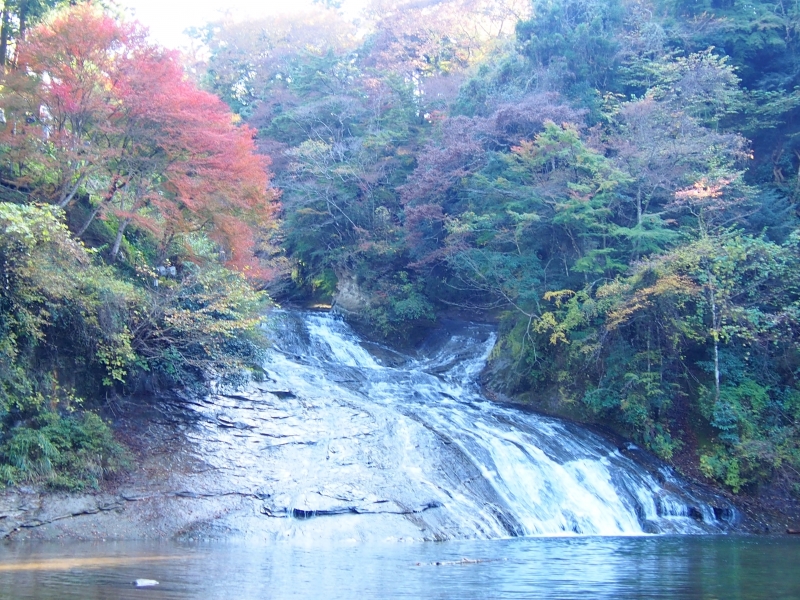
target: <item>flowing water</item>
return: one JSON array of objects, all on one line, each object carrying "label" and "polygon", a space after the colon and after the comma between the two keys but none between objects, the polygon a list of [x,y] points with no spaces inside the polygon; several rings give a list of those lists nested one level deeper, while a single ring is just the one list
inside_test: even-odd
[{"label": "flowing water", "polygon": [[249,516],[226,521],[227,527],[258,539],[297,538],[362,541],[480,539],[543,535],[631,535],[646,533],[694,533],[727,531],[736,520],[736,513],[724,500],[689,492],[666,467],[646,470],[631,459],[638,451],[633,447],[622,449],[581,427],[490,402],[482,396],[475,381],[496,341],[491,326],[453,323],[432,337],[414,358],[372,345],[372,352],[344,322],[329,314],[282,312],[273,318],[274,347],[264,367],[265,379],[246,390],[211,396],[194,408],[199,421],[187,432],[206,461],[229,479],[229,488],[245,484],[257,507]]},{"label": "flowing water", "polygon": [[[451,323],[432,336],[414,357],[364,342],[343,322],[330,314],[287,312],[273,314],[271,332],[275,342],[264,365],[264,377],[243,387],[158,406],[180,451],[167,452],[160,479],[149,462],[144,468],[149,475],[120,488],[113,497],[69,499],[48,512],[23,494],[0,518],[7,531],[49,531],[50,540],[64,534],[94,537],[172,537],[171,541],[106,542],[102,543],[13,542],[0,545],[0,598],[240,598],[591,598],[620,600],[630,598],[800,598],[800,536],[762,538],[734,535],[739,515],[726,501],[687,483],[630,444],[623,448],[576,425],[489,402],[475,382],[496,340],[491,326]],[[134,588],[129,582],[141,578],[160,581],[156,587]]]}]

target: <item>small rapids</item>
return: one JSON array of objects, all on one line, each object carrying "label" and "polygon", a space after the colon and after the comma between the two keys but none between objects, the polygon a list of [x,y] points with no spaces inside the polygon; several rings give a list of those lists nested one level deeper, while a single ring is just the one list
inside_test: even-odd
[{"label": "small rapids", "polygon": [[666,466],[640,467],[634,446],[626,450],[577,425],[492,403],[482,396],[476,380],[497,338],[489,325],[455,324],[433,335],[414,358],[363,341],[341,320],[331,314],[278,311],[271,316],[274,345],[264,366],[264,379],[236,391],[212,395],[192,407],[198,417],[187,432],[202,457],[230,488],[245,489],[253,504],[251,513],[221,517],[230,529],[269,539],[289,538],[367,540],[406,539],[434,540],[566,535],[633,535],[645,533],[700,533],[728,531],[737,514],[724,500],[686,487]]}]

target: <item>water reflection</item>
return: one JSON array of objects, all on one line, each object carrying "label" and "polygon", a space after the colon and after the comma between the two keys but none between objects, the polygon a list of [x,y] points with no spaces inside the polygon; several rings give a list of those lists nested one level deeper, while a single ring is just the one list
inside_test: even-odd
[{"label": "water reflection", "polygon": [[[541,538],[492,541],[378,545],[322,548],[282,544],[263,546],[213,542],[192,544],[146,543],[7,545],[0,548],[0,597],[49,599],[94,598],[230,598],[243,599],[324,598],[334,599],[409,598],[549,598],[631,599],[636,598],[761,599],[800,598],[800,540],[788,538],[713,537],[595,538]],[[138,577],[159,580],[158,588],[136,589],[130,583]],[[464,557],[487,562],[459,562]]]},{"label": "water reflection", "polygon": [[189,558],[189,556],[119,556],[115,557],[99,556],[91,556],[89,557],[67,558],[38,558],[25,562],[11,562],[0,565],[0,572],[15,571],[60,571],[78,568],[92,568],[120,566],[143,562],[150,562],[164,560],[179,560]]}]

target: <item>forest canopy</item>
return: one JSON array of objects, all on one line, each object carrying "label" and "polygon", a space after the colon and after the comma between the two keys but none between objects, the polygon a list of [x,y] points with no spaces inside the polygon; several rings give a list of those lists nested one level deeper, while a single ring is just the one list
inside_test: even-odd
[{"label": "forest canopy", "polygon": [[362,306],[340,308],[388,339],[398,341],[446,312],[499,321],[501,335],[485,379],[498,396],[526,400],[540,409],[614,428],[696,475],[710,478],[736,492],[770,484],[797,494],[800,468],[798,362],[798,190],[800,185],[798,11],[782,2],[729,3],[608,0],[439,0],[374,1],[355,25],[333,7],[323,17],[213,24],[201,35],[210,52],[204,82],[258,131],[258,147],[274,156],[275,183],[282,191],[282,237],[293,280],[281,290],[283,298],[336,302],[338,289],[358,287]]},{"label": "forest canopy", "polygon": [[[204,51],[188,60],[151,42],[145,30],[94,3],[6,2],[0,26],[0,62],[5,69],[0,97],[0,256],[5,284],[0,292],[0,472],[6,481],[43,478],[62,488],[94,485],[98,473],[122,468],[124,457],[93,414],[113,395],[220,381],[257,364],[262,342],[255,331],[269,292],[281,302],[335,305],[355,322],[393,343],[409,343],[444,314],[497,322],[500,336],[483,379],[491,394],[617,431],[685,470],[738,493],[768,490],[800,495],[798,318],[800,314],[800,53],[800,10],[781,2],[691,2],[656,0],[373,0],[357,18],[330,1],[305,14],[239,22],[225,19],[194,32]],[[61,468],[88,454],[86,439],[104,440],[81,470]]]}]

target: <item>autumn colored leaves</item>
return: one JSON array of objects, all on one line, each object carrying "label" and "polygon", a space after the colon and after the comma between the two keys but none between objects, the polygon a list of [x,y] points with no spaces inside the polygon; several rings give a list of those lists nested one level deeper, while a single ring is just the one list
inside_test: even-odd
[{"label": "autumn colored leaves", "polygon": [[[201,232],[218,245],[223,262],[255,279],[269,275],[254,255],[258,239],[272,226],[278,192],[271,188],[267,157],[256,155],[252,129],[239,125],[222,100],[200,89],[184,72],[176,54],[152,44],[141,26],[118,21],[88,3],[66,9],[33,30],[19,48],[17,67],[6,76],[1,103],[6,122],[2,132],[3,160],[10,180],[4,183],[34,198],[57,204],[71,212],[69,222],[77,235],[85,235],[94,218],[107,219],[117,234],[108,251],[109,260],[118,260],[127,227],[134,225],[154,233],[163,248],[186,235]],[[89,197],[79,210],[77,200]]]}]

